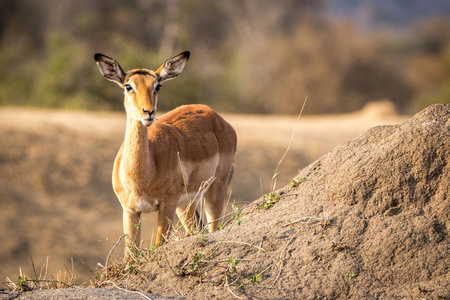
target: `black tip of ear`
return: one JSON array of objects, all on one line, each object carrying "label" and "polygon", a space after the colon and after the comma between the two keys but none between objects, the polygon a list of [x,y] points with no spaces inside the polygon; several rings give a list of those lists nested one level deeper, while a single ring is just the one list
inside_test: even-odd
[{"label": "black tip of ear", "polygon": [[190,58],[190,52],[188,51],[187,51],[183,52],[183,53],[187,60],[188,59]]},{"label": "black tip of ear", "polygon": [[104,56],[102,54],[98,53],[97,52],[94,56],[95,61],[99,61],[101,57],[102,56]]}]

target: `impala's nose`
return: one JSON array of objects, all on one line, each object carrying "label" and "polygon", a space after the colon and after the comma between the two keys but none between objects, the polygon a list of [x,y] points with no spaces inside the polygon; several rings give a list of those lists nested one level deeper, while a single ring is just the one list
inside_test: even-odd
[{"label": "impala's nose", "polygon": [[144,126],[148,126],[152,125],[153,122],[155,117],[155,111],[154,109],[150,111],[143,109],[144,113],[146,114],[142,119],[142,123]]}]

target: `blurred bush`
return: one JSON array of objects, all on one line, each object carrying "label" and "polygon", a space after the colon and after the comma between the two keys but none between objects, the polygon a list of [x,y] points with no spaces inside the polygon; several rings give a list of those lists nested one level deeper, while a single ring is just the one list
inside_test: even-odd
[{"label": "blurred bush", "polygon": [[411,113],[433,102],[450,103],[450,23],[444,19],[431,19],[396,30],[360,29],[353,22],[324,16],[329,4],[327,0],[240,1],[236,0],[215,2],[170,0],[164,1],[63,1],[1,0],[0,6],[0,105],[21,105],[76,109],[117,110],[123,107],[120,91],[117,86],[105,82],[94,63],[93,54],[99,52],[116,58],[124,69],[143,68],[156,69],[164,60],[181,51],[189,50],[193,53],[184,74],[177,79],[176,88],[163,89],[158,106],[159,110],[169,110],[179,105],[189,103],[206,103],[221,111],[247,113],[297,113],[305,97],[309,98],[306,113],[340,113],[362,108],[366,103],[374,100],[389,99],[394,102],[400,112]]}]

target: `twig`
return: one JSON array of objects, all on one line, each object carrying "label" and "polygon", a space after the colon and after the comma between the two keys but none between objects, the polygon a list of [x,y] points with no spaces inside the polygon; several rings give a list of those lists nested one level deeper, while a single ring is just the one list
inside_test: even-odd
[{"label": "twig", "polygon": [[170,261],[169,261],[164,249],[164,246],[162,245],[161,244],[160,249],[162,249],[163,254],[169,267],[174,274],[175,275],[177,276],[181,274],[177,274],[177,273],[174,269],[170,263]]},{"label": "twig", "polygon": [[225,286],[226,286],[227,289],[235,298],[240,299],[245,299],[245,298],[237,296],[230,288],[228,284],[228,276],[225,276],[226,282]]},{"label": "twig", "polygon": [[[247,203],[249,202],[235,202],[232,204],[239,204],[244,203],[244,204],[240,209],[241,212],[253,203],[254,202]],[[231,216],[235,214],[235,211],[233,211],[219,218],[215,220],[218,220],[225,219],[226,217]],[[230,218],[223,224],[223,228],[230,222],[234,220],[233,218]],[[242,218],[244,218],[243,215]]]},{"label": "twig", "polygon": [[73,257],[71,257],[71,270],[72,268],[71,272],[65,264],[64,265],[64,266],[69,277],[70,277],[70,281],[73,282],[74,274],[74,270]]},{"label": "twig", "polygon": [[247,245],[255,248],[259,250],[266,251],[266,250],[262,248],[251,244],[246,242],[238,241],[223,241],[223,243],[234,243]]},{"label": "twig", "polygon": [[[195,208],[195,210],[199,211],[200,217],[199,223],[201,224],[202,223],[202,219],[204,215],[204,210],[205,204],[201,202],[204,201],[204,195],[209,189],[212,184],[216,179],[217,177],[212,176],[207,180],[202,182],[195,196],[192,201],[186,209],[187,211],[193,203],[197,202]],[[194,224],[195,222],[195,214],[193,215],[189,221],[191,221],[193,217],[194,219]],[[199,201],[196,201],[197,197],[198,197]],[[200,231],[204,229],[202,227]],[[200,203],[200,208],[198,207],[199,205]],[[204,226],[205,228],[208,226]]]},{"label": "twig", "polygon": [[[306,224],[310,223],[312,220],[321,221],[327,221],[327,218],[320,218],[312,216],[307,216],[309,217],[303,217],[301,218],[286,224],[283,226],[287,226],[301,222],[305,222],[303,221],[308,220],[304,223]],[[313,224],[316,225],[318,224]],[[312,226],[307,226],[310,227]]]},{"label": "twig", "polygon": [[295,196],[299,195],[299,193],[291,193],[287,194],[282,194],[277,197],[281,198],[282,197]]},{"label": "twig", "polygon": [[118,240],[112,248],[109,253],[107,257],[105,265],[105,269],[106,277],[108,277],[108,266],[110,257],[112,253],[115,248],[125,236],[128,236],[128,234],[123,234]]},{"label": "twig", "polygon": [[[228,194],[227,201],[225,207],[229,207],[229,204],[231,199],[232,189],[230,189],[228,190]],[[226,209],[223,209],[222,213],[222,217],[221,217],[217,220],[223,220],[224,216],[225,218]],[[221,222],[222,224],[222,229],[224,225],[223,222],[223,221]]]},{"label": "twig", "polygon": [[[260,250],[258,250],[255,260],[251,268],[253,270],[255,265],[256,265],[257,260],[260,252]],[[260,247],[261,250],[263,248],[261,248],[264,238],[264,236],[261,240]]]},{"label": "twig", "polygon": [[[229,259],[222,259],[220,260],[210,260],[207,262],[212,263],[224,263],[224,262],[228,263],[230,262]],[[253,259],[239,259],[239,261],[253,261]]]},{"label": "twig", "polygon": [[[240,277],[237,277],[233,282],[229,283],[227,283],[228,276],[226,278],[226,282],[224,286],[229,287],[234,286],[232,285],[240,279]],[[225,274],[228,275],[227,273]]]},{"label": "twig", "polygon": [[124,291],[128,293],[137,294],[138,294],[147,299],[152,300],[151,298],[142,293],[137,291],[133,291],[126,289],[122,288],[118,286],[112,281],[105,281],[102,283],[101,284],[109,283],[113,285],[118,289]]},{"label": "twig", "polygon": [[[216,219],[217,220],[222,220],[232,215],[234,215],[234,211],[231,212],[223,216]],[[232,219],[228,219],[223,225],[224,226]],[[204,225],[208,225],[212,222],[210,222]],[[245,204],[248,205],[248,204],[249,203]],[[245,207],[241,208],[244,209],[244,208]]]},{"label": "twig", "polygon": [[235,223],[234,221],[230,227],[229,227],[227,231],[224,235],[222,239],[221,239],[219,243],[213,250],[204,260],[206,260],[213,256],[215,253],[224,242],[226,235],[227,237],[233,227]]},{"label": "twig", "polygon": [[[298,234],[303,228],[302,226],[294,235],[286,244],[283,249],[279,258],[282,262],[284,254],[288,246]],[[280,269],[274,281],[271,286],[274,286],[277,281],[278,280],[282,270],[282,266],[281,264]]]},{"label": "twig", "polygon": [[[310,228],[319,224],[316,223],[310,226],[304,226],[307,224],[313,220],[324,221],[328,220],[326,219],[328,218],[319,218],[311,216],[307,217],[304,217],[284,225],[286,226],[300,222],[307,220],[304,224],[306,224],[302,226],[301,226],[292,237],[286,244],[283,249],[280,256],[279,255],[280,260],[283,260],[283,257],[286,250],[290,243],[295,239],[302,229],[309,228]],[[280,268],[280,269],[274,281],[271,286],[274,286],[277,281],[278,280],[282,270],[282,264]]]},{"label": "twig", "polygon": [[[274,265],[277,263],[277,260],[274,260],[271,264],[262,271],[255,276],[250,276],[253,277],[257,278],[261,277],[262,275],[263,274],[268,270]],[[251,282],[256,282],[253,280],[251,280]],[[242,286],[246,283],[244,283],[240,286]],[[259,283],[259,279],[258,278],[258,283]],[[280,259],[281,258],[277,259],[280,260]],[[250,277],[249,278],[250,280]]]},{"label": "twig", "polygon": [[30,253],[30,258],[34,274],[34,275],[36,279],[38,278],[37,275],[33,259],[31,254]]},{"label": "twig", "polygon": [[47,278],[48,271],[49,257],[50,256],[47,256],[46,261],[45,267],[45,271],[44,278]]},{"label": "twig", "polygon": [[2,284],[6,284],[11,290],[11,287],[14,292],[17,288],[18,288],[16,284],[8,277],[6,277],[6,282],[2,282]]}]

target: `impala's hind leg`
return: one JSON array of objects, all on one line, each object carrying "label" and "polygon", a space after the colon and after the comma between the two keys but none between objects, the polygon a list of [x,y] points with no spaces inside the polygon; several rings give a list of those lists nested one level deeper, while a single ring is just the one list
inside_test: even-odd
[{"label": "impala's hind leg", "polygon": [[231,166],[225,172],[218,170],[216,179],[211,185],[209,189],[205,195],[205,210],[207,218],[209,225],[209,231],[212,232],[216,230],[222,221],[222,215],[226,201],[228,187],[230,183],[233,172],[233,167]]},{"label": "impala's hind leg", "polygon": [[188,199],[190,200],[181,201],[178,206],[176,211],[177,215],[186,231],[186,236],[198,229],[202,227],[202,224],[200,216],[196,208],[199,200],[195,201],[192,199]]}]

